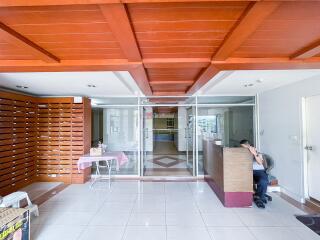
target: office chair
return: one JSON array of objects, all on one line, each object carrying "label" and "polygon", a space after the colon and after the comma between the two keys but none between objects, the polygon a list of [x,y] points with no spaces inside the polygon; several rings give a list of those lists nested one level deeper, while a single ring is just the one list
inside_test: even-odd
[{"label": "office chair", "polygon": [[[271,180],[271,178],[270,171],[271,173],[271,171],[274,167],[274,161],[269,155],[262,153],[262,157],[264,161],[264,164],[265,170],[268,176],[269,184]],[[266,197],[268,201],[272,201],[272,197],[269,194],[265,194],[265,198]],[[254,187],[254,199],[258,198],[255,196],[256,188],[256,184],[255,181],[253,185]]]}]

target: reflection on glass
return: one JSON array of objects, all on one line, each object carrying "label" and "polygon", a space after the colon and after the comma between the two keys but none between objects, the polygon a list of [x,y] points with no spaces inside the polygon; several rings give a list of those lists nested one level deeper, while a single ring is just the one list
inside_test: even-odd
[{"label": "reflection on glass", "polygon": [[199,130],[201,131],[202,135],[206,134],[210,135],[211,134],[217,133],[217,119],[218,115],[213,115],[211,116],[199,116],[198,118],[198,122]]},{"label": "reflection on glass", "polygon": [[123,151],[129,157],[129,162],[125,165],[120,168],[120,172],[117,172],[117,174],[138,174],[138,143],[139,139],[138,130],[138,108],[106,108],[103,110],[104,120],[104,129],[103,131],[104,135],[103,139],[108,151]]},{"label": "reflection on glass", "polygon": [[198,131],[197,135],[198,139],[198,164],[199,174],[202,175],[203,173],[203,140],[208,138],[217,140],[221,141],[222,145],[228,147],[235,147],[239,146],[239,141],[243,139],[247,139],[251,142],[254,142],[254,129],[253,110],[253,106],[235,106],[231,107],[198,107]]},{"label": "reflection on glass", "polygon": [[199,96],[197,102],[198,100],[198,104],[254,104],[255,102],[255,97],[253,96]]},{"label": "reflection on glass", "polygon": [[[99,141],[106,145],[107,151],[122,151],[126,154],[129,159],[128,163],[120,167],[120,170],[115,174],[126,175],[138,175],[138,145],[139,138],[138,115],[138,111],[137,107],[131,107],[126,108],[113,108],[93,109],[93,128],[93,139],[92,143],[95,147]],[[111,169],[116,169],[115,166]]]}]

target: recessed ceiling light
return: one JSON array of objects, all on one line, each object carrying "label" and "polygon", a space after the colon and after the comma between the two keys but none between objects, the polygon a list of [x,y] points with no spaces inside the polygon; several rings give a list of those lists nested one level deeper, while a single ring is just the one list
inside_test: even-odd
[{"label": "recessed ceiling light", "polygon": [[91,88],[95,88],[96,86],[92,84],[88,84],[87,86]]},{"label": "recessed ceiling light", "polygon": [[28,87],[27,86],[17,85],[16,84],[16,88],[23,89],[27,89]]}]

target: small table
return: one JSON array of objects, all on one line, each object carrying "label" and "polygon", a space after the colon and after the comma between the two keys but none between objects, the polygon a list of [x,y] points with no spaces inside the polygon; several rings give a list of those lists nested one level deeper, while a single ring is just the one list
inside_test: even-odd
[{"label": "small table", "polygon": [[[128,157],[122,152],[105,152],[101,155],[93,155],[87,154],[79,158],[79,160],[77,164],[78,166],[78,171],[82,170],[88,167],[91,167],[93,162],[95,162],[97,166],[96,174],[99,175],[99,178],[102,178],[102,175],[100,174],[99,167],[99,162],[101,161],[105,161],[108,169],[109,179],[109,187],[111,184],[111,173],[112,161],[116,161],[116,170],[119,171],[120,167],[121,166],[128,162]],[[91,188],[98,179],[97,177],[92,183]]]}]

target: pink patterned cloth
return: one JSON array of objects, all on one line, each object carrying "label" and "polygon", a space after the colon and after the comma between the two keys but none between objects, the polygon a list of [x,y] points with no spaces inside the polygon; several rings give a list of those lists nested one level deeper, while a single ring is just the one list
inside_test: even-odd
[{"label": "pink patterned cloth", "polygon": [[79,158],[78,163],[77,161],[78,171],[79,171],[92,166],[92,162],[111,160],[116,160],[116,170],[119,171],[120,167],[128,162],[128,157],[123,153],[125,152],[118,152],[114,151],[116,152],[106,152],[104,153],[100,156],[92,156],[89,154],[87,154]]}]

